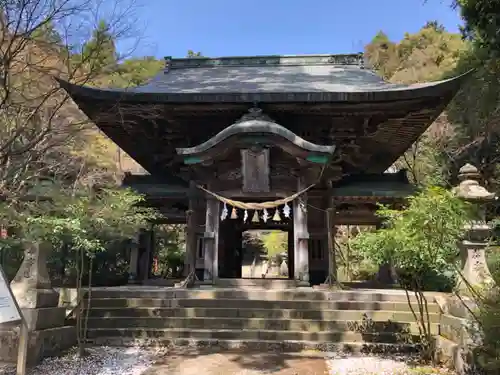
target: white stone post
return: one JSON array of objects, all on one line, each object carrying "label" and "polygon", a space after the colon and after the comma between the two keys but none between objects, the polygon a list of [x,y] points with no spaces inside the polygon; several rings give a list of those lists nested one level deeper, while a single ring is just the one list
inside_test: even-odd
[{"label": "white stone post", "polygon": [[[294,277],[298,284],[299,285],[309,286],[309,263],[308,244],[309,236],[307,224],[307,197],[305,193],[293,201],[293,218],[294,240]],[[304,190],[305,186],[302,179],[299,178],[297,187],[298,191]]]}]

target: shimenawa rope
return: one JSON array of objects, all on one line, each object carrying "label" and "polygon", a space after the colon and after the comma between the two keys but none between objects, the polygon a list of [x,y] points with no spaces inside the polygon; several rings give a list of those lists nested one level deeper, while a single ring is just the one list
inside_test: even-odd
[{"label": "shimenawa rope", "polygon": [[210,191],[199,185],[197,185],[198,188],[211,195],[220,201],[230,206],[245,210],[261,210],[275,208],[279,206],[283,205],[292,201],[312,188],[316,184],[312,184],[306,188],[288,197],[273,201],[263,202],[244,202],[238,201],[223,197],[215,193]]}]

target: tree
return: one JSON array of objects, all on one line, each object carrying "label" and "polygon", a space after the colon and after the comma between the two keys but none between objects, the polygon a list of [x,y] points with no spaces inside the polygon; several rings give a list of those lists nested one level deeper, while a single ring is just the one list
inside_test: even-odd
[{"label": "tree", "polygon": [[[50,241],[55,248],[66,246],[74,252],[76,256],[75,268],[77,281],[77,301],[83,301],[83,288],[87,289],[87,300],[91,299],[93,266],[97,254],[106,250],[109,243],[126,240],[134,237],[140,228],[144,228],[152,221],[158,218],[157,212],[145,206],[144,198],[129,190],[104,189],[94,193],[82,189],[73,193],[52,190],[52,196],[42,202],[27,202],[24,210],[10,217],[16,225],[18,229],[14,238],[21,242],[28,241]],[[77,336],[80,349],[80,355],[85,355],[86,327],[89,311],[83,303],[79,303],[76,311],[77,329]],[[83,282],[86,274],[87,280]]]},{"label": "tree", "polygon": [[196,52],[192,50],[188,50],[187,55],[188,58],[191,58],[204,57],[201,52]]},{"label": "tree", "polygon": [[96,28],[93,32],[92,38],[84,44],[83,48],[82,59],[90,64],[91,68],[98,71],[109,70],[115,68],[118,59],[116,49],[114,38],[110,26],[103,20],[101,20]]},{"label": "tree", "polygon": [[[88,275],[90,283],[96,253],[108,248],[111,243],[125,239],[150,216],[141,213],[140,200],[133,197],[132,193],[120,191],[113,187],[112,174],[101,160],[96,161],[97,153],[82,146],[91,133],[98,134],[91,123],[61,89],[54,77],[80,84],[100,84],[108,66],[115,66],[118,60],[114,44],[121,38],[130,36],[133,20],[129,18],[132,7],[126,4],[127,0],[117,0],[113,9],[103,7],[100,0],[33,0],[2,2],[2,13],[0,19],[0,140],[0,224],[9,223],[10,240],[53,241],[55,254],[63,248],[74,250],[73,257],[78,286],[82,286],[84,276]],[[106,23],[92,24],[95,19],[105,19]],[[107,187],[96,194],[95,187]],[[79,303],[82,297],[80,288]]]},{"label": "tree", "polygon": [[141,58],[135,58],[127,59],[120,64],[116,66],[116,68],[109,76],[109,87],[119,87],[123,88],[131,85],[134,86],[143,84],[160,72],[164,66],[164,62],[153,57],[145,57]]},{"label": "tree", "polygon": [[418,303],[418,312],[412,310],[418,325],[420,335],[424,350],[424,356],[428,359],[432,359],[433,349],[433,336],[431,332],[427,303],[424,293],[429,276],[434,275],[447,277],[456,271],[458,254],[457,243],[463,233],[463,229],[470,217],[470,207],[451,192],[442,188],[429,187],[409,199],[407,208],[403,211],[398,211],[382,207],[377,213],[384,219],[385,228],[374,232],[362,232],[352,241],[352,246],[379,265],[388,263],[393,265],[398,275],[398,281],[405,290],[411,307],[409,291],[413,293]]},{"label": "tree", "polygon": [[372,40],[365,48],[365,54],[369,62],[376,71],[378,71],[381,76],[387,79],[390,79],[397,69],[400,63],[397,51],[397,45],[389,40],[388,36],[383,31],[379,31]]},{"label": "tree", "polygon": [[63,40],[60,34],[56,29],[53,21],[47,19],[47,23],[41,24],[38,28],[34,30],[31,36],[32,39],[37,42],[44,42],[52,46],[57,46],[62,47],[64,44]]},{"label": "tree", "polygon": [[[74,139],[93,126],[88,120],[60,89],[54,77],[60,78],[81,84],[94,82],[102,73],[99,62],[107,62],[115,55],[114,44],[119,38],[127,36],[131,30],[129,20],[131,7],[126,5],[126,0],[119,0],[117,6],[110,11],[100,6],[100,0],[59,1],[55,0],[4,1],[2,8],[0,43],[0,141],[0,196],[8,196],[12,198],[26,194],[42,180],[52,180],[56,185],[61,181],[70,185],[93,171],[88,169],[83,159],[74,160],[68,145],[80,143]],[[96,19],[106,19],[106,24],[101,22],[96,28],[91,21]]]},{"label": "tree", "polygon": [[500,51],[500,3],[496,0],[455,0],[454,4],[459,7],[461,15],[465,22],[465,25],[462,30],[464,36],[478,43],[482,47],[486,48],[496,56]]},{"label": "tree", "polygon": [[280,231],[268,231],[270,232],[265,232],[261,234],[261,239],[269,257],[276,257],[287,250],[287,233]]},{"label": "tree", "polygon": [[[394,83],[407,83],[426,82],[455,76],[466,71],[462,66],[464,57],[471,47],[471,42],[463,41],[460,34],[447,32],[437,21],[429,21],[418,32],[411,34],[407,33],[402,40],[395,42],[389,42],[387,36],[380,31],[366,48],[368,58],[376,68],[379,74]],[[455,122],[456,116],[448,111],[440,116],[430,127],[395,164],[399,168],[408,169],[410,180],[414,183],[420,185],[438,184],[442,186],[448,186],[454,176],[455,154],[466,142],[460,125]],[[459,95],[468,95],[476,101],[483,96],[474,94],[478,90],[463,89]],[[459,106],[464,110],[471,107],[472,103]],[[463,165],[464,161],[458,162],[459,166]],[[454,107],[455,100],[450,107]]]}]

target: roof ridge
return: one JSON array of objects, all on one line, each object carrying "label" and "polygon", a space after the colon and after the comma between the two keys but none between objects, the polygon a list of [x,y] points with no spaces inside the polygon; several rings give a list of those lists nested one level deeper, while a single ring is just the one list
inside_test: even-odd
[{"label": "roof ridge", "polygon": [[216,57],[212,58],[208,57],[174,58],[170,56],[165,56],[165,72],[175,69],[198,68],[204,68],[222,66],[238,66],[242,67],[261,66],[296,66],[319,65],[351,65],[364,67],[364,57],[363,53],[351,53],[349,54],[325,54],[303,55],[273,55],[251,56],[238,56]]}]

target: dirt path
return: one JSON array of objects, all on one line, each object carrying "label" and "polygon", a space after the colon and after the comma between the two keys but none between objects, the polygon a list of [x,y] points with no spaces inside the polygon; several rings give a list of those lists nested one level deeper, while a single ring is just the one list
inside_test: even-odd
[{"label": "dirt path", "polygon": [[263,374],[270,375],[324,375],[328,374],[328,370],[325,359],[319,357],[302,355],[298,356],[287,355],[279,353],[262,353],[242,351],[220,351],[218,352],[171,352],[167,354],[162,358],[158,360],[156,364],[142,375],[259,375]]}]

